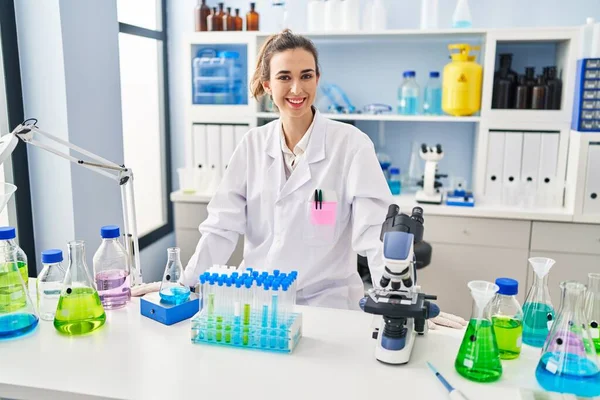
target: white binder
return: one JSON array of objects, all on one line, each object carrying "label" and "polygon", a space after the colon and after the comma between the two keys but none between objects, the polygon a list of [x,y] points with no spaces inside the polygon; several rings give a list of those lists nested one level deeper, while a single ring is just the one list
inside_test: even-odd
[{"label": "white binder", "polygon": [[194,167],[197,168],[199,167],[205,170],[207,162],[208,145],[207,134],[207,126],[200,124],[193,124],[193,155]]},{"label": "white binder", "polygon": [[583,214],[600,214],[600,143],[590,143],[588,149],[588,154],[586,174],[583,208]]},{"label": "white binder", "polygon": [[223,168],[221,158],[222,154],[221,147],[221,125],[207,125],[207,166],[210,176],[209,192],[214,192],[220,182]]},{"label": "white binder", "polygon": [[523,199],[521,189],[521,176],[523,141],[523,133],[517,132],[506,132],[505,141],[504,153],[502,186],[503,198],[503,204],[511,206],[520,205]]},{"label": "white binder", "polygon": [[222,173],[224,174],[236,146],[235,139],[235,133],[233,125],[221,125],[221,151]]},{"label": "white binder", "polygon": [[523,145],[521,165],[521,172],[522,194],[525,207],[530,208],[535,206],[536,197],[538,182],[538,173],[540,157],[541,141],[541,133],[523,133]]},{"label": "white binder", "polygon": [[485,197],[488,202],[497,204],[501,202],[502,196],[502,184],[505,138],[505,132],[489,132],[488,141],[485,189]]},{"label": "white binder", "polygon": [[547,208],[553,208],[562,206],[562,185],[556,181],[558,157],[559,140],[560,138],[558,133],[541,133],[540,159],[538,175],[538,194],[536,202],[538,207]]}]

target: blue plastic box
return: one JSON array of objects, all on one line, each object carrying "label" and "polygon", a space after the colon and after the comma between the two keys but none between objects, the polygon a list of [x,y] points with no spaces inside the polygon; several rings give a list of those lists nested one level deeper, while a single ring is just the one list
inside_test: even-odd
[{"label": "blue plastic box", "polygon": [[577,72],[575,84],[575,93],[571,127],[574,130],[582,132],[600,132],[600,58],[594,58],[592,59],[580,59],[577,63]]},{"label": "blue plastic box", "polygon": [[156,292],[144,295],[140,300],[140,308],[141,314],[165,325],[171,325],[190,318],[198,313],[200,304],[198,296],[193,293],[190,294],[190,298],[185,302],[179,305],[172,305],[161,302],[159,294]]}]

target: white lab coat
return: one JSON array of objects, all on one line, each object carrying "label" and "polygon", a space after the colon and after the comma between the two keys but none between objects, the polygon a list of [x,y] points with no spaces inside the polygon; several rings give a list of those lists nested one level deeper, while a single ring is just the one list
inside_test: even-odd
[{"label": "white lab coat", "polygon": [[[305,154],[287,181],[280,139],[281,131],[280,120],[250,130],[237,147],[217,191],[208,206],[208,217],[199,227],[202,236],[185,270],[185,283],[193,287],[202,271],[215,264],[225,264],[235,248],[239,235],[245,235],[244,265],[258,269],[290,271],[298,270],[297,304],[358,310],[358,302],[364,295],[363,284],[357,271],[357,253],[367,257],[374,282],[378,283],[383,272],[382,245],[378,237],[389,206],[393,200],[369,137],[353,126],[326,119],[316,111],[314,128]],[[311,219],[315,188],[323,191],[324,202],[337,199],[335,224],[330,225],[315,225]]]}]

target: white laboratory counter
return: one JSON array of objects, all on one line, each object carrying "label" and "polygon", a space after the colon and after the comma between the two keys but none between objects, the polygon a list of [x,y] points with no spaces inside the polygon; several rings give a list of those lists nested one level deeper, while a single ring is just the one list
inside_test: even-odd
[{"label": "white laboratory counter", "polygon": [[362,312],[300,307],[304,320],[303,337],[292,355],[192,344],[190,340],[190,320],[171,326],[164,326],[139,314],[139,299],[135,299],[126,308],[107,312],[107,325],[90,335],[72,338],[59,335],[49,321],[41,321],[37,330],[28,336],[0,343],[0,397],[14,399],[182,399],[186,398],[253,399],[353,399],[384,398],[392,392],[404,398],[425,399],[446,399],[446,392],[424,362],[431,361],[448,380],[471,399],[502,400],[519,398],[518,386],[537,388],[534,372],[539,354],[539,349],[525,348],[521,359],[504,363],[505,371],[501,380],[493,384],[476,384],[463,379],[454,370],[453,365],[463,332],[446,329],[435,331],[417,341],[409,365],[391,366],[378,362],[373,355],[375,341],[371,337],[371,316]]}]

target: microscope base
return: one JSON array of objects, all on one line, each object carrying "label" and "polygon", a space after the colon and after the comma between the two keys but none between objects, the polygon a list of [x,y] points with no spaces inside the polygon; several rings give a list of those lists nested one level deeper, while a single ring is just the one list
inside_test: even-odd
[{"label": "microscope base", "polygon": [[404,347],[399,350],[389,350],[383,347],[382,342],[383,338],[384,326],[385,323],[382,320],[382,324],[380,327],[375,350],[375,356],[377,360],[384,363],[397,365],[406,364],[409,362],[413,347],[415,342],[416,334],[414,327],[414,320],[410,319],[406,326],[407,330]]},{"label": "microscope base", "polygon": [[440,204],[442,203],[443,195],[440,191],[440,193],[428,194],[423,190],[419,190],[416,194],[416,200],[418,203],[433,204]]}]

